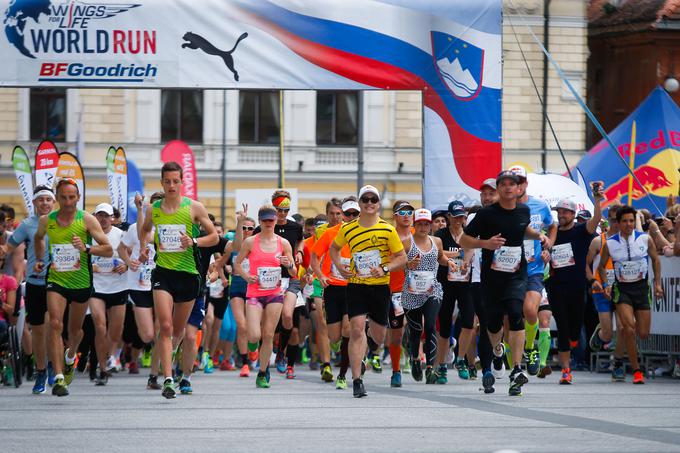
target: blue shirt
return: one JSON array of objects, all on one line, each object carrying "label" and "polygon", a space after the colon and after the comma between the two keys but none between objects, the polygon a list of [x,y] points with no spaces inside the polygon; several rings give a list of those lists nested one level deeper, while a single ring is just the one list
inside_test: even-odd
[{"label": "blue shirt", "polygon": [[[526,203],[529,207],[530,211],[530,226],[535,230],[540,231],[554,223],[550,208],[546,202],[535,197],[529,196]],[[540,241],[536,240],[525,240],[525,251],[529,242],[533,242],[533,260],[527,257],[528,264],[527,273],[529,276],[538,274],[543,275],[544,271],[544,264],[541,255],[542,251]]]},{"label": "blue shirt", "polygon": [[39,220],[39,216],[32,215],[21,222],[19,226],[13,233],[8,242],[14,247],[18,247],[22,243],[26,243],[27,255],[26,281],[34,285],[44,286],[46,273],[49,263],[49,242],[46,234],[45,238],[45,253],[42,260],[45,264],[44,270],[40,274],[36,274],[33,270],[36,261],[34,243],[34,238],[38,228]]}]

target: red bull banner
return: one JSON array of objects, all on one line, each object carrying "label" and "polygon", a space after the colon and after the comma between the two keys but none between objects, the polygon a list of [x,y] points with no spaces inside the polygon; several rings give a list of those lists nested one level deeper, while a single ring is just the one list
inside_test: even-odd
[{"label": "red bull banner", "polygon": [[198,200],[197,193],[197,175],[193,151],[186,143],[180,140],[173,140],[168,142],[161,152],[161,159],[163,163],[172,162],[178,163],[183,168],[183,175],[182,196],[186,196],[194,200]]},{"label": "red bull banner", "polygon": [[51,140],[45,140],[38,145],[35,156],[35,182],[36,186],[43,185],[52,188],[59,163],[59,154],[56,146]]},{"label": "red bull banner", "polygon": [[78,209],[84,209],[85,203],[85,179],[81,164],[76,156],[67,152],[62,152],[59,156],[59,164],[56,173],[57,180],[61,178],[70,178],[75,180],[79,190],[80,195],[80,199],[78,203]]},{"label": "red bull banner", "polygon": [[[613,150],[603,139],[589,151],[576,166],[577,172],[586,184],[600,180],[604,181],[605,207],[615,202],[629,204],[629,163],[634,150],[634,172],[635,178],[630,198],[633,206],[639,209],[645,208],[656,214],[665,208],[665,197],[678,194],[680,158],[680,109],[662,87],[656,87],[633,113],[608,134],[617,148]],[[633,124],[634,120],[636,124],[636,133],[633,150],[631,146]]]}]

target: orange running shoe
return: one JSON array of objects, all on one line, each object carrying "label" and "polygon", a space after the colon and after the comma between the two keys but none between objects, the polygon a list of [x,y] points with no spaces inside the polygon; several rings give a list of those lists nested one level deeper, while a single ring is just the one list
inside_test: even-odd
[{"label": "orange running shoe", "polygon": [[250,369],[248,364],[244,364],[241,369],[240,372],[240,377],[249,377],[250,373]]},{"label": "orange running shoe", "polygon": [[562,369],[562,372],[561,377],[559,383],[561,385],[570,385],[572,382],[572,374],[570,368],[565,368],[567,369]]},{"label": "orange running shoe", "polygon": [[644,374],[639,369],[634,372],[633,377],[633,384],[645,384]]},{"label": "orange running shoe", "polygon": [[236,369],[229,359],[224,359],[220,364],[220,370],[225,371],[233,371]]}]

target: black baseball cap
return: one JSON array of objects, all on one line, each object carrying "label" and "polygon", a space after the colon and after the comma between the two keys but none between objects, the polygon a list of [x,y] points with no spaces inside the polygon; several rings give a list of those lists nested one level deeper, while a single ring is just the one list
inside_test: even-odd
[{"label": "black baseball cap", "polygon": [[515,183],[519,183],[519,177],[515,172],[508,170],[504,170],[499,173],[496,179],[496,183],[498,184],[504,179],[510,179],[514,181]]},{"label": "black baseball cap", "polygon": [[449,203],[448,208],[448,213],[454,217],[463,216],[463,215],[467,215],[464,204],[460,201],[454,200]]},{"label": "black baseball cap", "polygon": [[592,215],[589,210],[579,210],[577,214],[577,218],[585,220],[590,220],[592,217]]}]

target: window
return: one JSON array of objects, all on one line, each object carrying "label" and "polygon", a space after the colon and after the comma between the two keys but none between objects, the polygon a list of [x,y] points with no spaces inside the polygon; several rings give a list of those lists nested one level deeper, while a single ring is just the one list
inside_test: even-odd
[{"label": "window", "polygon": [[193,143],[202,143],[203,139],[203,98],[201,90],[162,90],[161,97],[161,141],[168,141],[177,139]]},{"label": "window", "polygon": [[239,96],[239,137],[240,143],[247,144],[278,144],[280,137],[279,101],[279,91],[240,91]]},{"label": "window", "polygon": [[49,139],[57,142],[66,140],[66,90],[57,88],[35,88],[30,90],[30,136],[31,140],[38,140]]},{"label": "window", "polygon": [[322,145],[357,145],[358,120],[358,97],[356,92],[329,92],[319,91],[317,94],[317,123],[316,128],[317,144]]}]

